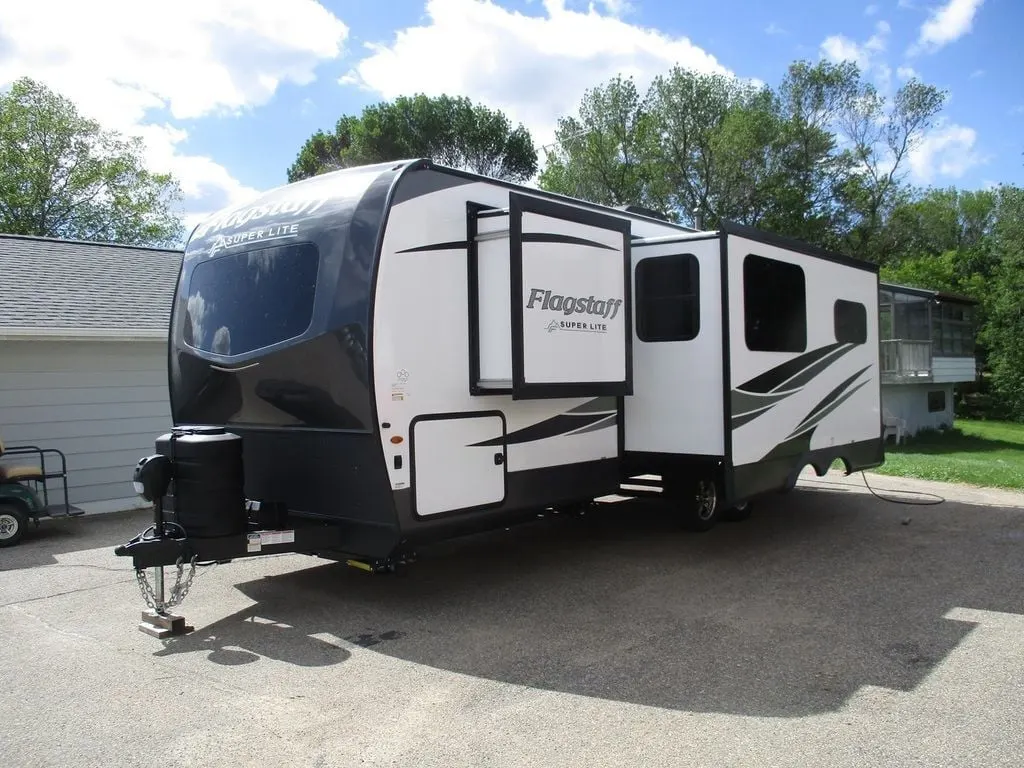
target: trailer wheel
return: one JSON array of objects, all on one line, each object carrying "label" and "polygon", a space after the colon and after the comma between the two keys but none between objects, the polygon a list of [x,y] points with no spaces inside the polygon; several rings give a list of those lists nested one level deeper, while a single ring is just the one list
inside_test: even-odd
[{"label": "trailer wheel", "polygon": [[721,516],[720,498],[718,486],[713,478],[707,477],[695,480],[688,484],[687,491],[682,499],[682,526],[690,531],[703,532],[710,530],[719,520]]},{"label": "trailer wheel", "polygon": [[752,510],[752,503],[749,501],[743,501],[722,512],[722,520],[730,522],[737,522],[745,520],[750,517]]},{"label": "trailer wheel", "polygon": [[24,512],[16,506],[3,503],[0,507],[0,547],[8,547],[16,545],[22,539],[28,520]]}]

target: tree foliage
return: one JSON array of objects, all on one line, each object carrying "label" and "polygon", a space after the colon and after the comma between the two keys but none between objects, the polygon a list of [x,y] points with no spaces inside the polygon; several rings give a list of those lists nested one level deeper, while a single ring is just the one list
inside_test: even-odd
[{"label": "tree foliage", "polygon": [[988,320],[982,334],[982,339],[989,351],[993,388],[1000,398],[1003,408],[1015,420],[1024,420],[1024,188],[1004,187],[1000,191],[992,238],[995,265],[992,277],[986,287]]},{"label": "tree foliage", "polygon": [[145,166],[140,138],[127,139],[114,132],[103,130],[98,123],[82,116],[72,102],[32,79],[24,78],[15,82],[8,93],[0,95],[0,230],[7,233],[147,245],[168,245],[179,241],[183,232],[181,221],[172,209],[181,196],[178,185],[170,175],[150,172]]},{"label": "tree foliage", "polygon": [[614,79],[585,93],[576,116],[562,118],[540,182],[545,189],[604,202],[634,202],[661,209],[677,221],[690,223],[698,213],[707,227],[727,218],[790,235],[879,262],[892,250],[884,226],[890,213],[905,199],[902,181],[907,159],[945,102],[943,92],[912,79],[888,102],[863,77],[855,64],[795,62],[776,90],[718,74],[705,74],[676,67],[654,81],[643,96],[631,80]]},{"label": "tree foliage", "polygon": [[332,132],[317,131],[305,143],[287,174],[289,182],[346,167],[420,157],[427,157],[441,164],[512,181],[526,181],[537,172],[537,153],[528,130],[521,125],[513,127],[508,117],[501,112],[473,102],[466,98],[443,95],[436,98],[418,94],[366,107],[359,116],[346,115],[340,118]]}]

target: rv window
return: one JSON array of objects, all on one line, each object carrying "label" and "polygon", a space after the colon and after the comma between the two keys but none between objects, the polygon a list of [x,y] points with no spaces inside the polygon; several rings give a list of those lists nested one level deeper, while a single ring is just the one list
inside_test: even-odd
[{"label": "rv window", "polygon": [[643,259],[638,264],[635,271],[637,314],[637,335],[640,340],[647,342],[684,341],[696,338],[700,327],[699,281],[699,262],[693,254],[676,254]]},{"label": "rv window", "polygon": [[743,267],[745,326],[746,345],[751,351],[789,352],[804,352],[806,348],[807,327],[806,312],[806,290],[803,270],[797,265],[750,254],[745,258]]},{"label": "rv window", "polygon": [[223,355],[236,355],[262,348],[301,335],[308,327],[311,321],[319,258],[316,246],[304,242],[222,255],[199,263],[193,270],[189,284],[184,333],[184,342],[198,349]]},{"label": "rv window", "polygon": [[860,303],[840,299],[835,302],[834,309],[834,329],[836,341],[840,343],[865,344],[867,339],[867,318],[866,307]]}]

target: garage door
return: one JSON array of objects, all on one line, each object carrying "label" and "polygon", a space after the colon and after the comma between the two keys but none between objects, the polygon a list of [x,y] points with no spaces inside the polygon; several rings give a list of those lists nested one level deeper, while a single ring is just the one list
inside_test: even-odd
[{"label": "garage door", "polygon": [[131,486],[132,469],[140,457],[154,452],[154,439],[171,426],[167,384],[166,347],[164,342],[76,341],[0,341],[0,434],[8,445],[29,444],[60,449],[67,455],[70,501],[92,513],[140,506],[141,501]]}]

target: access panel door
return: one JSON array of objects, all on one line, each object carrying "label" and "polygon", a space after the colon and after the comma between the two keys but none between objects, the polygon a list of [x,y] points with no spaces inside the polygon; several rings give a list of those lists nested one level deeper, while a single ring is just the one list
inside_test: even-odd
[{"label": "access panel door", "polygon": [[458,511],[467,511],[499,505],[504,501],[506,489],[505,417],[499,412],[482,413],[432,415],[416,419],[412,426],[411,446],[412,462],[411,467],[415,515],[423,517]]}]

